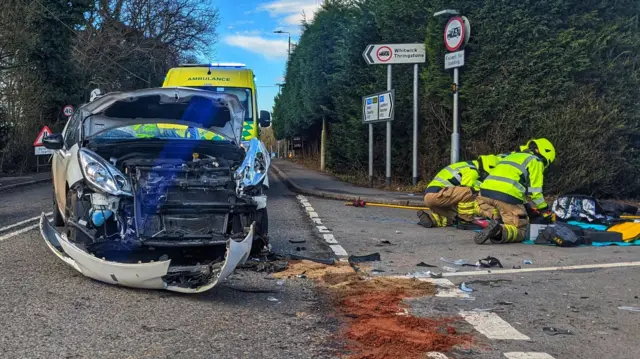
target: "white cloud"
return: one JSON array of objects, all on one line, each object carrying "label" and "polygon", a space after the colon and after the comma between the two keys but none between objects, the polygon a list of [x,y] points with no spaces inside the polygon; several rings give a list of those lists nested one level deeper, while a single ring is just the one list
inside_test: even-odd
[{"label": "white cloud", "polygon": [[268,59],[274,60],[282,58],[286,59],[287,56],[288,44],[287,40],[278,40],[268,39],[258,36],[234,35],[224,37],[224,42],[232,46],[241,48],[261,55]]},{"label": "white cloud", "polygon": [[280,17],[282,23],[288,25],[300,25],[303,19],[310,21],[314,18],[316,11],[319,9],[322,2],[321,0],[277,0],[272,2],[265,4],[259,6],[258,11],[267,11],[273,17]]},{"label": "white cloud", "polygon": [[232,30],[234,27],[230,25],[226,28],[229,30]]}]

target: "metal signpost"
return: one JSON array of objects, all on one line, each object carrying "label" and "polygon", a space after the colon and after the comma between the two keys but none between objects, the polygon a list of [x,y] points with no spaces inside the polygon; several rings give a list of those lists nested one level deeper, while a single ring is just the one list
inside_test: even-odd
[{"label": "metal signpost", "polygon": [[451,163],[455,163],[459,161],[459,123],[458,104],[459,96],[458,92],[459,82],[459,67],[464,66],[464,50],[461,50],[468,41],[470,34],[470,26],[467,18],[459,16],[453,16],[448,21],[444,29],[444,42],[449,53],[445,55],[445,70],[453,68],[453,83],[452,87],[453,97],[453,128],[451,140]]},{"label": "metal signpost", "polygon": [[[417,44],[376,44],[368,45],[363,54],[365,61],[370,65],[383,64],[387,64],[387,91],[392,91],[392,64],[414,64],[414,77],[413,92],[414,96],[413,117],[413,180],[414,186],[417,182],[418,120],[418,93],[417,89],[418,79],[418,64],[426,62],[426,56],[424,44],[419,43]],[[389,185],[391,177],[391,122],[387,120],[386,131],[386,184]],[[373,183],[373,128],[371,122],[369,122],[369,174],[370,182]]]}]

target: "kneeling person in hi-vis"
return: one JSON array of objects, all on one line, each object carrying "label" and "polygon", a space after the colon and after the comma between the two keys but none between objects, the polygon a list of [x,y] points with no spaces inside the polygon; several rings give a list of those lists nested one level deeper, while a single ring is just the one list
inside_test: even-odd
[{"label": "kneeling person in hi-vis", "polygon": [[[502,159],[480,186],[480,193],[477,198],[481,214],[492,220],[486,229],[476,235],[474,239],[477,244],[482,244],[490,239],[494,243],[520,242],[524,241],[528,222],[528,216],[524,205],[530,199],[535,209],[541,212],[544,217],[550,218],[552,214],[544,198],[542,191],[545,170],[555,161],[556,155],[555,149],[551,142],[544,138],[529,140],[527,150],[513,153]],[[497,221],[502,219],[502,224]]]},{"label": "kneeling person in hi-vis", "polygon": [[474,221],[474,216],[479,214],[478,205],[474,199],[475,195],[478,191],[482,179],[487,176],[489,171],[495,167],[500,158],[494,155],[482,155],[476,160],[459,162],[448,166],[441,170],[429,184],[425,192],[424,201],[429,210],[418,212],[419,224],[425,227],[445,227],[453,224],[457,217],[463,221],[470,222]]}]

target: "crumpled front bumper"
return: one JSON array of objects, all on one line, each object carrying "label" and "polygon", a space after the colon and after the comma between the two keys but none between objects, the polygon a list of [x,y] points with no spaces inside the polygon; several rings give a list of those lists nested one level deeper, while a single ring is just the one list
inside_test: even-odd
[{"label": "crumpled front bumper", "polygon": [[52,252],[66,263],[84,275],[102,282],[136,288],[155,289],[162,289],[184,293],[198,293],[206,291],[214,287],[232,273],[238,265],[245,263],[248,258],[252,245],[255,224],[251,226],[249,233],[241,242],[230,240],[228,245],[224,264],[218,276],[213,276],[208,284],[195,288],[189,288],[169,285],[161,278],[167,274],[171,260],[155,262],[135,264],[122,263],[104,260],[87,253],[67,239],[66,235],[60,234],[42,213],[40,221],[40,230],[45,242]]}]

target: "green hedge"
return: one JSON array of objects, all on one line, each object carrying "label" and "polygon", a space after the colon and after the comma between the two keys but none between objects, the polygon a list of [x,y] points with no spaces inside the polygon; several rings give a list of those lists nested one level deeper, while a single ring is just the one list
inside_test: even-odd
[{"label": "green hedge", "polygon": [[[460,75],[461,148],[464,159],[485,153],[511,150],[532,137],[547,137],[556,145],[558,160],[545,185],[546,192],[578,192],[609,197],[637,197],[640,192],[640,34],[639,24],[640,1],[559,1],[455,1],[366,0],[362,1],[327,1],[311,24],[305,24],[304,31],[287,67],[284,88],[274,107],[274,126],[278,139],[302,133],[311,137],[318,136],[319,123],[324,116],[330,123],[328,166],[338,172],[365,172],[367,165],[367,130],[361,122],[361,96],[386,89],[386,66],[367,66],[360,55],[368,43],[395,43],[425,41],[428,62],[422,66],[420,93],[420,175],[427,179],[448,162],[451,130],[451,75],[443,69],[444,46],[441,41],[445,19],[432,17],[433,11],[455,7],[471,20],[472,34],[466,49],[466,64]],[[412,121],[412,65],[396,65],[393,72],[393,86],[396,90],[396,119],[393,124],[392,163],[393,177],[411,181]],[[375,172],[382,176],[384,169],[384,125],[375,125]]]}]

